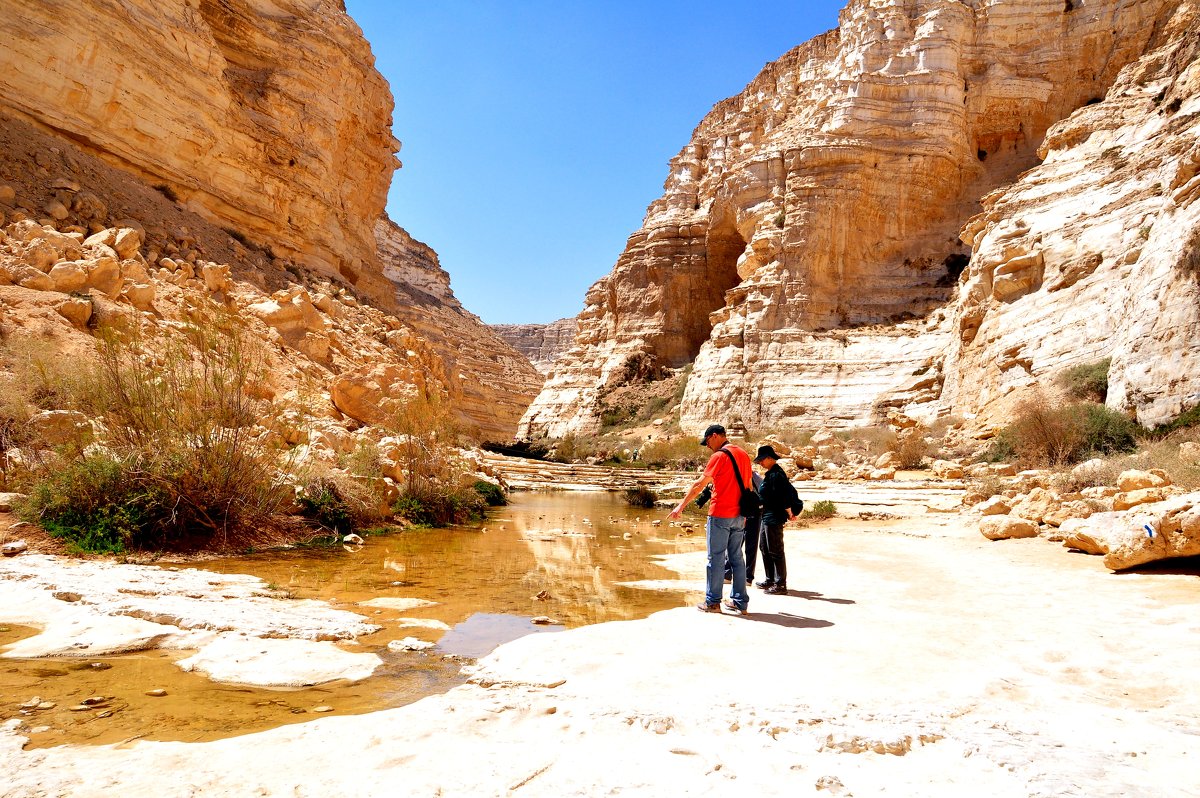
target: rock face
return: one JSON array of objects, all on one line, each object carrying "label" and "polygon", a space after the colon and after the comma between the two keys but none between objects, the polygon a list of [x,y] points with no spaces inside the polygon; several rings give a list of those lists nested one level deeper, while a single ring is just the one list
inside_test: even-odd
[{"label": "rock face", "polygon": [[[759,427],[866,424],[897,406],[919,416],[951,411],[980,412],[1015,387],[1031,385],[1081,361],[1113,355],[1113,406],[1135,408],[1146,420],[1190,401],[1197,339],[1195,280],[1177,267],[1196,219],[1195,143],[1194,6],[1165,0],[1070,3],[1005,0],[962,2],[850,0],[837,29],[796,48],[768,66],[742,93],[715,106],[671,163],[663,197],[654,202],[611,273],[588,290],[575,343],[522,421],[522,433],[556,435],[599,428],[597,402],[609,388],[694,363],[680,416],[685,427],[719,418]],[[1137,322],[1112,312],[1135,309]]]},{"label": "rock face", "polygon": [[337,0],[134,0],[128,3],[34,3],[0,0],[0,11],[8,22],[0,33],[0,103],[43,127],[65,134],[88,151],[137,174],[190,209],[288,257],[355,282],[378,273],[372,227],[384,203],[399,145],[390,132],[392,98],[361,32]]},{"label": "rock face", "polygon": [[544,324],[491,325],[491,329],[501,338],[532,363],[536,370],[543,375],[551,374],[555,365],[572,346],[578,327],[577,319],[571,317]]},{"label": "rock face", "polygon": [[464,423],[484,439],[507,440],[512,438],[518,422],[542,385],[542,378],[526,359],[476,316],[463,308],[451,290],[449,275],[440,267],[436,253],[429,247],[417,241],[401,228],[383,216],[376,225],[376,236],[385,276],[394,283],[396,316],[420,335],[444,362],[450,398]]}]

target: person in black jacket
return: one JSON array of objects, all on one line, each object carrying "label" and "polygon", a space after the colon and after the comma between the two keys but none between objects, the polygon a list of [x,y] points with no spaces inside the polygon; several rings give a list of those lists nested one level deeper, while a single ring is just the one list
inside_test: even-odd
[{"label": "person in black jacket", "polygon": [[769,594],[786,594],[786,566],[783,537],[784,525],[798,515],[803,509],[803,504],[783,469],[778,464],[779,457],[770,445],[759,446],[754,462],[763,466],[766,470],[759,492],[763,502],[762,515],[761,549],[765,579],[755,584]]}]

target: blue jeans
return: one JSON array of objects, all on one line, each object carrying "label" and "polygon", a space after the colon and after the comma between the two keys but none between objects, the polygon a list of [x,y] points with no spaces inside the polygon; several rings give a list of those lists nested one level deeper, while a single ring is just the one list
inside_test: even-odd
[{"label": "blue jeans", "polygon": [[746,585],[746,567],[742,549],[744,540],[744,518],[740,516],[729,518],[720,518],[709,516],[706,524],[707,562],[707,581],[706,602],[711,605],[722,601],[726,560],[732,565],[731,601],[744,611],[748,605],[748,593]]}]

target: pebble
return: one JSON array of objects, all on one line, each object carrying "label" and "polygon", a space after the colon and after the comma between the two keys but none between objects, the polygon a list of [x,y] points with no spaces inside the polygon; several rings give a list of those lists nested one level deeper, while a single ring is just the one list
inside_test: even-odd
[{"label": "pebble", "polygon": [[334,711],[334,707],[326,705],[316,706],[312,711],[315,713],[325,713]]},{"label": "pebble", "polygon": [[28,546],[26,540],[19,540],[8,543],[5,543],[0,549],[4,556],[14,556],[27,550]]},{"label": "pebble", "polygon": [[42,700],[40,696],[36,696],[19,705],[21,709],[31,709],[35,708],[40,704]]},{"label": "pebble", "polygon": [[93,708],[83,704],[70,707],[70,711],[74,712],[87,711]]},{"label": "pebble", "polygon": [[103,696],[91,696],[93,697],[85,698],[81,703],[82,705],[93,706],[100,705],[106,702],[108,700]]},{"label": "pebble", "polygon": [[93,662],[88,665],[91,669],[99,671],[111,669],[112,665],[108,663],[102,662]]},{"label": "pebble", "polygon": [[47,710],[55,708],[57,706],[56,702],[48,701],[44,701],[40,703],[35,707],[39,710]]},{"label": "pebble", "polygon": [[167,691],[164,689],[158,688],[156,689],[152,689],[145,692],[145,695],[152,697],[163,697],[167,695]]},{"label": "pebble", "polygon": [[548,616],[538,616],[531,619],[531,623],[538,625],[557,625],[561,622]]},{"label": "pebble", "polygon": [[114,710],[105,710],[98,713],[96,717],[101,718],[105,718],[110,717],[114,714]]}]

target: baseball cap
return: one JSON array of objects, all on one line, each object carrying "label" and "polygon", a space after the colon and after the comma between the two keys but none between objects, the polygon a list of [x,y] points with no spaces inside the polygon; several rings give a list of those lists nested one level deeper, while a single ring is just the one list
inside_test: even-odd
[{"label": "baseball cap", "polygon": [[703,436],[700,441],[700,445],[706,445],[708,438],[715,434],[725,435],[726,433],[724,426],[717,424],[711,424],[705,431]]}]

